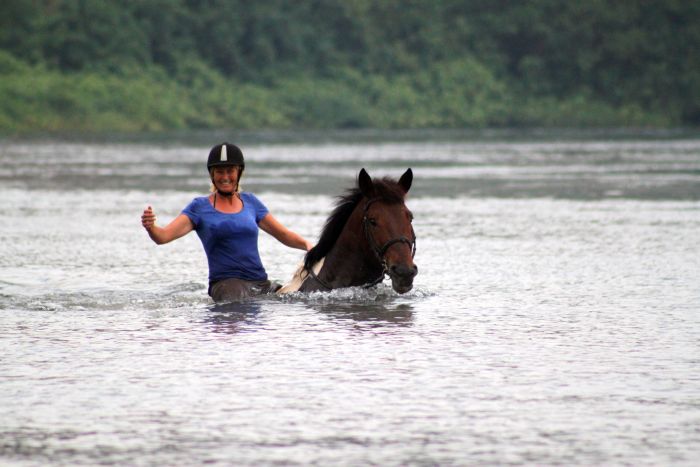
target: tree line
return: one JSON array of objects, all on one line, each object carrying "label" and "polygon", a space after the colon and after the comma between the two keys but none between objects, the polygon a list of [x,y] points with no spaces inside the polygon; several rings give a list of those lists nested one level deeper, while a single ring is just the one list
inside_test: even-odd
[{"label": "tree line", "polygon": [[700,3],[677,0],[588,0],[584,2],[549,0],[258,0],[4,0],[0,8],[0,131],[83,129],[151,130],[181,128],[369,127],[598,126],[652,126],[697,125],[700,121]]}]

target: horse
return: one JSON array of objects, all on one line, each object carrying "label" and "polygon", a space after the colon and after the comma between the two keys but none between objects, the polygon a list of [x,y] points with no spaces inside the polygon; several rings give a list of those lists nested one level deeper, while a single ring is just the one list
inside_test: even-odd
[{"label": "horse", "polygon": [[418,269],[413,260],[416,250],[416,238],[412,225],[413,214],[405,205],[405,198],[412,184],[413,174],[410,168],[397,180],[386,177],[374,181],[363,167],[359,173],[356,186],[339,197],[334,209],[324,225],[318,243],[306,254],[303,264],[297,274],[297,286],[284,286],[280,293],[296,291],[304,292],[327,291],[338,288],[358,286],[371,287],[383,281],[386,275],[390,277],[393,290],[400,294],[410,291]]}]

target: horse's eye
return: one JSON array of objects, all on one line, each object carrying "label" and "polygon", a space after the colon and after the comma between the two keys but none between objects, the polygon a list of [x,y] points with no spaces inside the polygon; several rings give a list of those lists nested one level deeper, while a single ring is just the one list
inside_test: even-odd
[{"label": "horse's eye", "polygon": [[368,218],[368,222],[371,223],[369,224],[375,227],[377,226],[377,222],[375,218]]}]

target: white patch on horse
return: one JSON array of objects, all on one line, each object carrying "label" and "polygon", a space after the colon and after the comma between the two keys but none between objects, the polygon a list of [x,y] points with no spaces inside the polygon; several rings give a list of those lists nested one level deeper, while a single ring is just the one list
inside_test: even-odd
[{"label": "white patch on horse", "polygon": [[[304,265],[302,262],[298,267],[293,276],[291,280],[278,290],[277,290],[276,294],[283,294],[297,292],[300,288],[304,282],[309,276],[308,272],[304,269]],[[312,268],[314,274],[318,275],[323,265],[325,258],[321,258]]]}]

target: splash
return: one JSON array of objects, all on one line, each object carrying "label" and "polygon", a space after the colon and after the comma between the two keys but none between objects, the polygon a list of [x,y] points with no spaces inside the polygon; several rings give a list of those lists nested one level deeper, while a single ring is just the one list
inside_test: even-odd
[{"label": "splash", "polygon": [[408,301],[415,299],[423,298],[434,295],[430,292],[419,288],[415,288],[409,292],[404,294],[399,294],[393,290],[391,286],[387,284],[380,284],[372,288],[354,287],[341,288],[328,291],[300,292],[295,292],[278,296],[280,301],[285,302],[330,303],[338,302],[339,303],[351,302],[360,303],[364,302],[379,303],[385,302],[386,303],[393,302],[397,300]]}]

